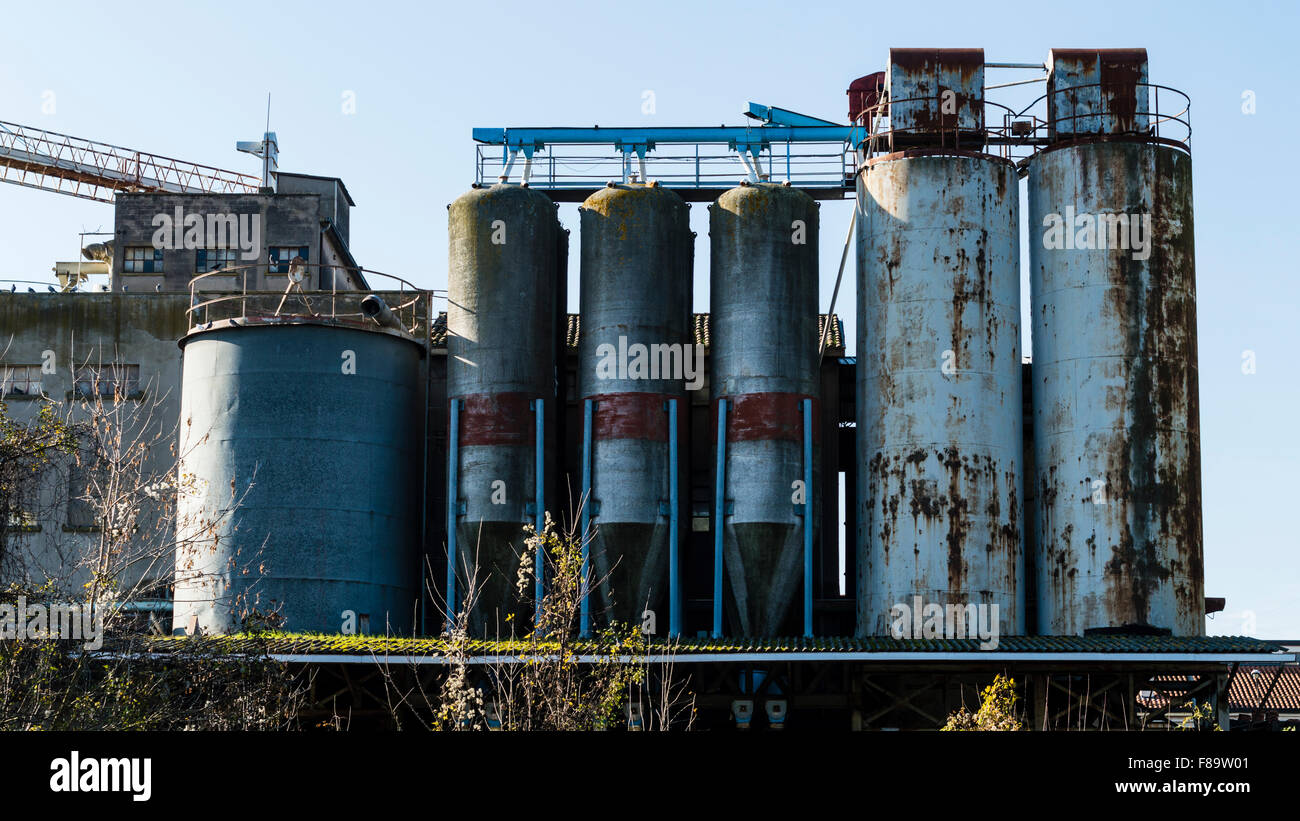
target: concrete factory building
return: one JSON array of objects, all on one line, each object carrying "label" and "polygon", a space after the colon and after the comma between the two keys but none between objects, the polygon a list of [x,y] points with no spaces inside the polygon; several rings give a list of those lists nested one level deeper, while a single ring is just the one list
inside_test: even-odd
[{"label": "concrete factory building", "polygon": [[[19,417],[77,396],[89,363],[122,382],[115,402],[150,397],[179,430],[180,474],[193,480],[178,506],[176,562],[153,585],[176,633],[236,633],[269,614],[287,631],[435,636],[463,609],[469,636],[488,645],[529,632],[548,587],[545,569],[523,590],[519,568],[547,566],[523,530],[552,516],[585,532],[581,565],[593,580],[575,627],[583,639],[610,623],[635,623],[714,676],[698,702],[722,721],[781,727],[788,709],[857,727],[928,726],[994,671],[1010,671],[1029,684],[1035,726],[1054,727],[1079,704],[1104,727],[1169,724],[1187,698],[1213,700],[1221,724],[1257,692],[1233,680],[1243,663],[1272,676],[1281,648],[1254,639],[1205,637],[1205,616],[1224,604],[1206,597],[1202,541],[1190,125],[1185,97],[1149,82],[1145,50],[1052,49],[1044,65],[988,63],[982,49],[890,49],[886,69],[852,83],[848,126],[753,103],[747,128],[479,129],[475,186],[449,205],[448,292],[435,292],[361,269],[348,250],[351,197],[337,178],[268,172],[217,192],[155,185],[118,188],[113,240],[87,250],[110,269],[109,293],[11,294],[0,300],[5,400]],[[817,246],[822,206],[853,198],[857,340],[850,356],[834,298],[823,311]],[[37,554],[57,563],[59,534],[84,535],[71,483],[67,500],[21,522]],[[1047,93],[1020,111],[1001,105],[984,77],[989,66],[1037,71]],[[348,666],[367,662],[303,638],[278,649],[287,662],[317,665],[351,689]],[[1022,348],[1021,243],[1028,242],[1032,360]],[[710,311],[693,312],[694,258],[708,254]],[[575,258],[580,271],[579,313],[567,314],[566,273]],[[708,203],[708,240],[690,232],[694,203]],[[581,203],[576,235],[556,215],[560,202]],[[413,664],[439,664],[438,651],[410,644]],[[598,170],[584,176],[555,170],[575,158]]]}]

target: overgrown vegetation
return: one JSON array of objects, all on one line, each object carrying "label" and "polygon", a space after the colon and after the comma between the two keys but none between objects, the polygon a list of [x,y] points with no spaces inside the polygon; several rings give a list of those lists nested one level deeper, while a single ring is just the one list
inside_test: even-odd
[{"label": "overgrown vegetation", "polygon": [[942,731],[1020,731],[1023,726],[1017,711],[1017,696],[1014,679],[998,674],[991,685],[982,690],[980,708],[973,714],[964,706],[950,715]]},{"label": "overgrown vegetation", "polygon": [[[255,646],[235,655],[224,651],[208,638],[187,640],[165,655],[147,653],[147,635],[167,630],[147,604],[167,600],[177,544],[176,494],[184,479],[178,475],[174,425],[167,425],[158,413],[160,398],[129,397],[94,383],[61,415],[55,402],[43,399],[26,420],[15,418],[0,402],[0,598],[4,635],[0,643],[0,730],[273,730],[294,728],[305,693],[301,681]],[[76,613],[81,631],[75,640],[54,627],[53,612]],[[75,505],[84,523],[69,523]],[[214,529],[198,523],[195,533],[208,534]]]},{"label": "overgrown vegetation", "polygon": [[639,626],[613,623],[580,638],[578,628],[584,589],[595,589],[592,579],[584,577],[582,558],[584,536],[572,529],[560,533],[548,513],[542,532],[526,525],[524,553],[515,593],[523,600],[535,582],[533,558],[541,547],[547,591],[536,612],[534,628],[514,643],[508,658],[476,659],[467,624],[478,593],[473,589],[455,614],[445,638],[448,670],[434,689],[420,684],[401,689],[390,669],[385,672],[392,714],[400,721],[403,715],[428,715],[424,725],[435,730],[497,729],[533,731],[581,731],[633,726],[639,729],[689,728],[694,718],[694,698],[672,675],[672,645],[653,648],[668,661],[651,664],[645,661],[652,648]]}]

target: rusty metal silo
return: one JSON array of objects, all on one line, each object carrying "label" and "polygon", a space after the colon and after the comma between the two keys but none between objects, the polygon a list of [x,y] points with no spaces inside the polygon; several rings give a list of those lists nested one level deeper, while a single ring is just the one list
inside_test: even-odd
[{"label": "rusty metal silo", "polygon": [[[688,207],[681,197],[656,183],[610,185],[589,197],[581,207],[581,301],[579,349],[579,383],[584,406],[585,519],[595,526],[589,547],[592,577],[597,583],[582,622],[642,624],[646,609],[659,613],[666,598],[672,529],[679,520],[671,504],[680,487],[682,459],[674,459],[683,439],[677,419],[685,419],[687,370],[695,366],[691,320],[693,242]],[[670,621],[655,619],[656,632],[663,633]]]},{"label": "rusty metal silo", "polygon": [[521,597],[514,591],[521,558],[525,552],[523,525],[536,524],[554,497],[546,491],[553,477],[557,347],[563,301],[562,264],[566,240],[549,197],[525,187],[500,184],[471,190],[449,206],[450,259],[449,263],[448,362],[449,436],[448,440],[449,552],[456,572],[447,576],[453,608],[462,607],[471,588],[480,590],[468,623],[473,634],[494,637],[523,632],[531,625],[536,586]]},{"label": "rusty metal silo", "polygon": [[[1006,159],[982,153],[983,54],[979,50],[926,51],[891,51],[890,94],[893,103],[894,144],[913,147],[864,160],[858,174],[858,410],[859,532],[858,633],[864,635],[889,635],[895,604],[913,608],[916,595],[927,605],[996,606],[1000,634],[1020,633],[1024,595],[1021,509],[1023,490],[1018,191],[1015,166]],[[942,114],[942,92],[956,88],[957,114]]]},{"label": "rusty metal silo", "polygon": [[[710,208],[711,276],[710,383],[718,450],[719,496],[715,503],[715,539],[721,528],[728,603],[737,632],[749,636],[778,635],[796,600],[806,591],[806,555],[817,525],[819,436],[816,426],[820,388],[818,354],[818,207],[807,193],[779,184],[755,183],[728,190]],[[715,629],[722,615],[715,601]]]},{"label": "rusty metal silo", "polygon": [[[1204,634],[1204,618],[1191,160],[1183,142],[1157,135],[1144,51],[1052,50],[1047,115],[1055,142],[1033,158],[1028,171],[1032,311],[1034,447],[1040,542],[1036,559],[1039,633],[1076,636],[1092,629],[1157,628],[1191,636]],[[1159,90],[1164,111],[1177,111],[1184,105],[1170,89]],[[1179,121],[1164,121],[1165,134]]]}]

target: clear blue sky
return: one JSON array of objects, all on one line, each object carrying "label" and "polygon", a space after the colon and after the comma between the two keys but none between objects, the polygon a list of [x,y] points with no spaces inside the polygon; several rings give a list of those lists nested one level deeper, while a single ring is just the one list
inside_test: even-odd
[{"label": "clear blue sky", "polygon": [[[983,46],[990,61],[1041,61],[1050,47],[1146,47],[1152,82],[1184,89],[1192,103],[1207,595],[1227,596],[1228,610],[1209,623],[1210,632],[1300,639],[1300,538],[1297,534],[1300,396],[1300,279],[1296,254],[1297,138],[1300,134],[1295,35],[1300,28],[1300,3],[1120,2],[989,4],[934,2],[897,6],[857,2],[661,2],[651,4],[291,2],[8,4],[0,60],[0,119],[255,174],[258,160],[234,152],[234,141],[260,139],[269,90],[284,170],[341,176],[355,197],[351,242],[360,264],[440,289],[446,285],[446,206],[473,182],[472,126],[741,124],[742,103],[752,100],[843,121],[849,81],[882,67],[889,46]],[[53,261],[74,258],[80,230],[112,229],[112,207],[0,184],[0,277],[50,280]],[[851,206],[829,202],[822,207],[822,305],[828,303]],[[707,310],[707,228],[703,207],[696,206],[696,309]],[[853,339],[852,267],[838,305]],[[1241,373],[1244,350],[1257,354],[1257,373]],[[641,113],[643,91],[655,91],[656,114]],[[1244,90],[1255,92],[1257,113],[1242,114]],[[356,114],[342,114],[343,92],[355,92]],[[564,207],[561,219],[576,229],[574,206]],[[570,257],[571,293],[576,298],[576,257]]]}]

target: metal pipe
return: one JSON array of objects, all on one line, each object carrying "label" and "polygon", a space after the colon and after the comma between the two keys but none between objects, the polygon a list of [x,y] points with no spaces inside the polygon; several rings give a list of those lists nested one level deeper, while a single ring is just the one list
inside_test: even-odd
[{"label": "metal pipe", "polygon": [[405,326],[381,298],[374,294],[370,294],[363,299],[360,304],[361,312],[366,316],[374,320],[378,324],[383,327],[406,332]]},{"label": "metal pipe", "polygon": [[804,637],[813,637],[813,511],[812,500],[813,474],[812,399],[802,399],[804,428],[803,432],[804,464],[804,519],[803,523],[804,553]]},{"label": "metal pipe", "polygon": [[678,638],[681,632],[681,613],[679,559],[679,505],[678,430],[678,399],[668,399],[667,405],[669,425],[669,504],[670,512],[669,535],[669,606],[670,610],[669,629],[669,638]]},{"label": "metal pipe", "polygon": [[461,399],[451,399],[449,410],[447,496],[447,535],[448,557],[446,592],[447,624],[448,628],[454,627],[456,615],[456,581],[455,577],[456,551],[456,533],[459,496],[458,477],[459,412]]},{"label": "metal pipe", "polygon": [[1009,82],[984,86],[985,90],[989,90],[1007,87],[1030,84],[1040,82],[1044,82],[1048,79],[1045,74],[1044,76],[1026,80]]},{"label": "metal pipe", "polygon": [[725,464],[726,442],[726,411],[728,400],[724,398],[718,401],[718,416],[716,462],[716,480],[714,522],[714,563],[713,638],[722,638],[723,555],[723,546],[725,511]]},{"label": "metal pipe", "polygon": [[544,492],[545,452],[544,398],[534,399],[536,431],[535,440],[535,530],[540,539],[537,548],[535,558],[535,624],[540,626],[542,611],[544,588],[544,568],[545,546],[544,528],[545,524],[545,496]]},{"label": "metal pipe", "polygon": [[819,363],[824,354],[826,338],[830,328],[846,262],[854,233],[856,218],[860,206],[855,201],[855,206],[852,212],[845,245],[842,254],[836,281],[825,325],[822,330],[821,339],[819,343]]},{"label": "metal pipe", "polygon": [[593,416],[595,401],[587,398],[584,402],[581,505],[581,529],[580,533],[582,554],[581,569],[580,635],[585,638],[590,635],[589,575],[590,525],[592,502],[591,496],[592,480],[591,473]]},{"label": "metal pipe", "polygon": [[985,68],[1000,68],[1023,69],[1039,69],[1047,72],[1046,64],[1036,63],[987,62],[983,64]]}]

